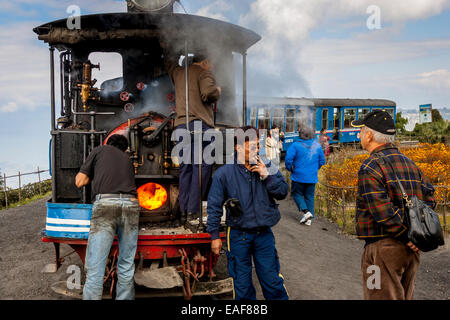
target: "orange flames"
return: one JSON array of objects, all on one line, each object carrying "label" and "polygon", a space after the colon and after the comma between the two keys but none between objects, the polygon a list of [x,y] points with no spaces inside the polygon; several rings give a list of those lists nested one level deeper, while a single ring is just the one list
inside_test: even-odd
[{"label": "orange flames", "polygon": [[154,210],[159,208],[164,205],[167,200],[167,192],[164,187],[158,184],[154,183],[148,183],[143,185],[137,189],[139,203],[141,207],[150,210]]}]

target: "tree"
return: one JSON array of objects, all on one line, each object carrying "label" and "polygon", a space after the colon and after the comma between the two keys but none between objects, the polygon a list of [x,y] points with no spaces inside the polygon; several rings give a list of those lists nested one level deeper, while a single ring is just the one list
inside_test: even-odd
[{"label": "tree", "polygon": [[408,122],[408,119],[402,117],[402,113],[400,112],[399,111],[396,115],[395,127],[398,133],[402,134],[406,132],[406,131],[405,127]]},{"label": "tree", "polygon": [[416,124],[413,133],[418,139],[421,142],[435,143],[439,142],[446,143],[450,138],[450,122],[442,120],[437,122],[419,124],[419,123]]},{"label": "tree", "polygon": [[438,109],[432,109],[432,122],[439,122],[444,121],[444,120],[441,115]]}]

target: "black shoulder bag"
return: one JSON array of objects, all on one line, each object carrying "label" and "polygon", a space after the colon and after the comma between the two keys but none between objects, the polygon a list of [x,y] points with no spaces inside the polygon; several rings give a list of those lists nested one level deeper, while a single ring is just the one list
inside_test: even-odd
[{"label": "black shoulder bag", "polygon": [[410,199],[396,174],[390,162],[384,159],[383,154],[377,153],[378,160],[382,163],[388,163],[390,166],[395,176],[403,197],[403,208],[409,240],[421,251],[426,252],[433,250],[444,244],[444,240],[441,226],[438,214],[423,201],[419,199],[415,194]]},{"label": "black shoulder bag", "polygon": [[239,199],[231,198],[227,200],[226,200],[224,204],[225,207],[229,210],[230,214],[233,218],[239,218],[243,213],[243,211],[241,207]]}]

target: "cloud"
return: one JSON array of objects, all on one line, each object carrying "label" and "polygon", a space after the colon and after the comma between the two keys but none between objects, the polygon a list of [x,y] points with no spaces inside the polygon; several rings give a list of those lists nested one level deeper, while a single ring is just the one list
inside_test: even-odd
[{"label": "cloud", "polygon": [[372,65],[380,63],[385,64],[385,63],[405,61],[425,57],[430,55],[437,54],[450,50],[450,39],[414,41],[390,41],[389,39],[379,40],[373,40],[369,37],[365,38],[337,39],[312,40],[307,42],[301,53],[303,60],[308,61],[316,67],[317,69],[327,73],[331,73],[344,70],[350,66],[361,65]]},{"label": "cloud", "polygon": [[208,5],[201,8],[194,14],[207,17],[214,19],[225,21],[229,21],[229,20],[224,14],[225,12],[229,12],[233,9],[232,8],[228,2],[224,0],[218,0],[214,1]]},{"label": "cloud", "polygon": [[[290,95],[299,96],[312,94],[311,83],[316,82],[311,76],[330,74],[337,76],[332,72],[343,71],[347,67],[357,65],[369,65],[417,59],[437,50],[448,49],[450,41],[399,42],[393,40],[393,36],[400,34],[405,23],[411,20],[425,19],[438,14],[450,7],[450,0],[438,0],[434,1],[422,0],[292,0],[253,0],[247,12],[241,12],[238,23],[261,34],[263,39],[249,50],[249,80],[253,77],[254,83],[249,81],[249,89],[253,85],[261,92],[279,95]],[[370,15],[366,11],[371,4],[380,7],[382,29],[370,33],[366,26],[366,22]],[[352,29],[353,33],[343,35],[344,39],[326,39],[315,41],[310,38],[312,31],[325,29],[329,32]],[[197,12],[211,16],[229,13],[218,6],[208,5]]]},{"label": "cloud", "polygon": [[4,105],[0,105],[0,113],[6,113],[15,112],[18,108],[18,106],[16,102],[8,102],[8,103]]},{"label": "cloud", "polygon": [[431,88],[441,90],[446,90],[450,89],[450,71],[446,69],[440,69],[428,72],[424,72],[417,75],[417,79],[414,80],[414,82],[420,85]]},{"label": "cloud", "polygon": [[49,62],[48,50],[37,42],[32,29],[37,23],[15,23],[2,26],[0,30],[0,37],[2,41],[0,44],[0,69],[2,72],[0,75],[0,96],[2,96],[2,101],[0,104],[0,112],[13,112],[25,109],[31,110],[43,105],[48,104],[49,98]]},{"label": "cloud", "polygon": [[[0,30],[0,67],[0,95],[3,99],[0,103],[0,113],[9,113],[24,110],[33,110],[39,107],[48,106],[50,102],[49,52],[46,45],[37,40],[37,35],[32,32],[33,28],[41,24],[41,21],[2,23]],[[1,11],[22,16],[31,5],[34,11],[38,8],[45,10],[56,19],[69,16],[65,9],[72,4],[80,6],[81,13],[126,11],[126,1],[107,0],[102,2],[83,0],[76,1],[56,0],[48,0],[44,3],[37,0],[18,0],[13,2],[0,0]],[[56,102],[58,103],[59,74],[55,71]],[[58,52],[55,51],[55,69],[58,70]]]}]

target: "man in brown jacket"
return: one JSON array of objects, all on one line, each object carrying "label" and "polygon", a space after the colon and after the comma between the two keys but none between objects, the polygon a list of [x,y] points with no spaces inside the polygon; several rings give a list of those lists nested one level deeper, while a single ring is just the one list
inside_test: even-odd
[{"label": "man in brown jacket", "polygon": [[[207,56],[203,54],[196,53],[193,59],[193,63],[189,67],[188,73],[189,77],[188,81],[189,109],[188,121],[191,134],[191,154],[190,161],[180,162],[179,198],[180,210],[182,214],[182,221],[184,216],[196,218],[200,211],[200,198],[198,185],[199,181],[199,160],[194,147],[194,127],[201,128],[203,132],[214,127],[214,119],[212,106],[219,98],[221,94],[221,88],[216,85],[216,81],[212,72],[213,66]],[[175,124],[176,130],[186,130],[186,72],[185,67],[179,66],[175,59],[165,54],[165,64],[169,75],[174,83],[176,100],[176,115]],[[201,192],[203,197],[211,175],[212,166],[202,162],[202,188]],[[210,143],[203,142],[202,150]],[[190,59],[184,59],[184,64],[185,62]]]}]

